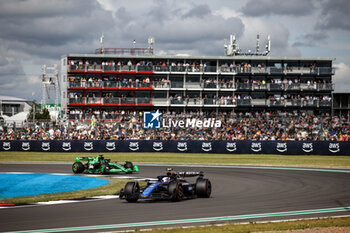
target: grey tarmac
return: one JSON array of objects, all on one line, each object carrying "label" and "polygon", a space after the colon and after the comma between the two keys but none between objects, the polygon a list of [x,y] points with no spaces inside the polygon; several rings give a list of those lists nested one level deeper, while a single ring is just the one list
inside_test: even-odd
[{"label": "grey tarmac", "polygon": [[[48,205],[23,208],[14,208],[0,209],[0,232],[15,231],[24,231],[46,229],[61,231],[57,228],[64,228],[68,231],[93,232],[157,227],[176,226],[176,220],[180,220],[229,216],[253,216],[242,219],[230,219],[230,222],[248,222],[330,216],[343,215],[349,215],[350,211],[315,213],[296,213],[292,214],[259,216],[258,214],[286,212],[332,208],[347,208],[350,204],[350,172],[336,172],[266,168],[265,169],[234,166],[235,167],[182,167],[174,166],[174,170],[181,171],[203,171],[206,177],[211,180],[213,187],[212,197],[208,199],[196,199],[179,202],[159,201],[140,201],[136,203],[130,203],[117,199],[109,199],[85,202],[61,204],[52,206]],[[71,164],[0,164],[0,172],[71,173]],[[140,164],[140,173],[131,175],[135,177],[155,177],[164,173],[169,165],[145,166]],[[149,226],[129,225],[133,223],[166,221],[170,219],[169,224],[156,224]],[[203,225],[203,222],[183,222],[178,225]],[[212,220],[209,224],[218,223],[222,220]],[[126,225],[121,227],[121,223]],[[83,227],[78,229],[73,227]]]}]

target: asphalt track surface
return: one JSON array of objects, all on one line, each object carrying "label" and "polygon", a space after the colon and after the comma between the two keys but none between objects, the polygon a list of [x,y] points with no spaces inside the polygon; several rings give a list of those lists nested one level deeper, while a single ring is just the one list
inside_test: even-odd
[{"label": "asphalt track surface", "polygon": [[[170,226],[177,226],[175,220],[247,215],[252,216],[241,219],[227,218],[234,222],[248,222],[330,216],[345,215],[350,215],[350,172],[313,171],[307,170],[262,169],[258,168],[232,167],[228,168],[208,167],[197,168],[173,167],[178,171],[204,171],[206,177],[211,180],[213,187],[212,197],[208,199],[199,198],[180,202],[158,201],[140,201],[136,203],[128,203],[124,200],[112,199],[63,204],[51,206],[50,205],[26,207],[19,207],[0,209],[0,232],[37,230],[44,229],[50,229],[57,232],[59,228],[67,228],[72,231],[89,232],[97,232],[116,231],[147,227],[133,223],[163,221],[170,220]],[[71,173],[71,164],[0,164],[0,172],[64,173]],[[131,175],[137,177],[155,177],[160,174],[164,174],[167,166],[140,166],[140,173]],[[321,209],[327,208],[341,208],[346,210],[338,212],[311,213],[306,211],[291,214],[259,215],[259,214]],[[202,222],[196,223],[188,221],[179,225],[205,224]],[[156,223],[150,227],[157,227],[160,225]],[[218,223],[218,221],[211,221],[208,223]],[[165,223],[162,227],[169,227]],[[73,227],[83,227],[78,229]]]}]

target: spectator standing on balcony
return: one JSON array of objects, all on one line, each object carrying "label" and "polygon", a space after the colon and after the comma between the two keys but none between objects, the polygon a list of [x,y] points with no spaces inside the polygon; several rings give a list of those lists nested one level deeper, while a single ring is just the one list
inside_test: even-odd
[{"label": "spectator standing on balcony", "polygon": [[150,87],[150,79],[147,75],[146,80],[146,87]]},{"label": "spectator standing on balcony", "polygon": [[88,87],[92,87],[92,81],[93,83],[92,77],[89,77],[87,81],[88,83]]},{"label": "spectator standing on balcony", "polygon": [[72,70],[76,70],[75,62],[72,60],[70,63],[70,69]]},{"label": "spectator standing on balcony", "polygon": [[72,99],[74,98],[74,93],[72,92],[69,93],[69,98]]},{"label": "spectator standing on balcony", "polygon": [[102,67],[103,71],[107,70],[106,63],[104,60],[102,63]]},{"label": "spectator standing on balcony", "polygon": [[132,69],[132,63],[130,59],[127,63],[129,70],[130,72]]},{"label": "spectator standing on balcony", "polygon": [[177,97],[178,104],[182,104],[183,100],[182,101],[182,97],[183,96],[179,95]]},{"label": "spectator standing on balcony", "polygon": [[244,65],[244,72],[248,72],[248,64],[246,62]]}]

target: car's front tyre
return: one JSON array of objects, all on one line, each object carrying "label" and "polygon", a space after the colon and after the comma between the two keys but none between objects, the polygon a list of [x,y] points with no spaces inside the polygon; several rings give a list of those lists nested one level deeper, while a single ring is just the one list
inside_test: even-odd
[{"label": "car's front tyre", "polygon": [[127,183],[126,184],[124,190],[125,199],[129,202],[137,202],[137,201],[139,198],[140,191],[140,187],[138,182],[129,182]]},{"label": "car's front tyre", "polygon": [[72,169],[73,173],[77,174],[80,173],[84,172],[85,168],[84,165],[80,162],[76,162],[72,165]]},{"label": "car's front tyre", "polygon": [[180,201],[184,199],[184,190],[182,184],[179,182],[173,181],[168,184],[168,192],[172,201]]},{"label": "car's front tyre", "polygon": [[128,171],[125,173],[130,174],[133,172],[134,168],[134,166],[132,162],[128,161],[126,161],[124,165],[124,168],[127,169],[131,169],[131,171]]}]

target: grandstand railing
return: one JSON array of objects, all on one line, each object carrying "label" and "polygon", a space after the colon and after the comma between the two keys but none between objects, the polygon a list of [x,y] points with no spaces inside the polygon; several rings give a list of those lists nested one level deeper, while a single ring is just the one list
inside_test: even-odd
[{"label": "grandstand railing", "polygon": [[68,72],[74,71],[87,72],[91,71],[92,72],[136,72],[175,73],[210,73],[233,74],[239,74],[243,73],[256,74],[262,73],[271,74],[292,74],[309,75],[307,74],[316,75],[334,75],[335,71],[335,68],[329,67],[318,67],[314,68],[302,67],[288,67],[284,68],[274,67],[250,67],[238,66],[234,67],[212,66],[187,66],[183,65],[179,66],[159,65],[142,65],[136,64],[129,65],[125,64],[119,65],[116,64],[112,66],[103,65],[95,63],[97,64],[69,64],[68,68]]},{"label": "grandstand railing", "polygon": [[146,82],[140,79],[134,80],[125,79],[121,81],[110,80],[106,81],[98,80],[92,80],[88,81],[84,80],[76,81],[70,81],[68,87],[69,88],[89,89],[90,88],[137,88],[135,89],[144,88],[164,89],[175,88],[198,89],[212,89],[219,90],[223,89],[236,90],[244,90],[281,91],[283,90],[288,91],[333,91],[335,87],[335,85],[331,83],[315,83],[311,84],[303,83],[294,83],[290,84],[280,83],[269,83],[265,84],[257,83],[244,83],[240,82],[236,83],[231,82],[227,83],[225,82],[221,83],[216,80],[202,80],[202,82],[172,82],[169,80]]},{"label": "grandstand railing", "polygon": [[69,98],[69,104],[86,105],[128,105],[151,104],[151,98],[143,97],[145,98],[135,98],[129,97],[127,98],[121,97],[78,97],[76,98]]},{"label": "grandstand railing", "polygon": [[216,98],[192,98],[182,97],[160,98],[153,98],[151,103],[151,98],[145,97],[141,98],[127,97],[117,97],[111,96],[109,97],[79,97],[69,98],[69,104],[72,105],[128,105],[151,104],[155,106],[167,106],[176,105],[189,106],[193,105],[198,106],[243,106],[252,107],[257,106],[280,107],[331,107],[332,103],[330,99],[328,100],[323,99],[319,100],[302,98],[296,99],[253,99],[249,98],[245,99],[238,99],[231,97],[224,96],[220,96]]},{"label": "grandstand railing", "polygon": [[278,83],[280,84],[272,83],[262,84],[252,83],[254,84],[248,83],[236,83],[237,90],[254,90],[283,91],[281,90],[290,91],[296,90],[299,91],[305,91],[309,90],[316,91],[314,90],[321,91],[331,91],[335,88],[334,84],[330,83],[309,84],[304,83],[290,84]]},{"label": "grandstand railing", "polygon": [[123,54],[140,55],[153,55],[153,48],[102,48],[104,49],[101,48],[97,49],[95,51],[96,54]]}]

